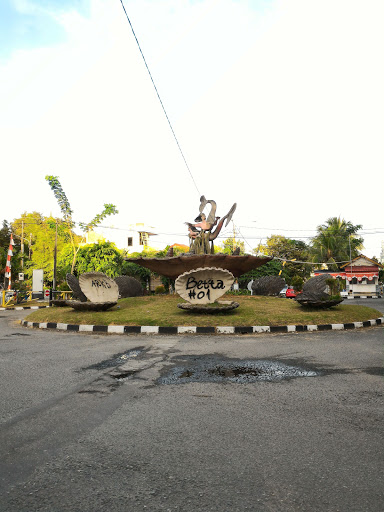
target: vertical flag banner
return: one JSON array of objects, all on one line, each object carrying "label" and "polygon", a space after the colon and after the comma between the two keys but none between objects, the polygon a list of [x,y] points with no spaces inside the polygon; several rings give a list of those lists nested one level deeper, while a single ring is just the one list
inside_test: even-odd
[{"label": "vertical flag banner", "polygon": [[10,239],[10,243],[7,258],[5,273],[5,277],[8,278],[8,288],[6,289],[10,290],[11,288],[11,258],[13,254],[13,247],[14,245],[13,236],[11,233]]}]

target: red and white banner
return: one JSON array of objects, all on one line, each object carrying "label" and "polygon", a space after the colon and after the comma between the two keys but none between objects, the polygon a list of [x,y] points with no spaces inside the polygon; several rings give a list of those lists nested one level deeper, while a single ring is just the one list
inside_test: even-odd
[{"label": "red and white banner", "polygon": [[13,236],[11,233],[10,239],[10,243],[7,258],[5,273],[5,277],[8,278],[8,285],[7,289],[10,290],[11,288],[11,258],[13,254],[13,247],[14,245]]}]

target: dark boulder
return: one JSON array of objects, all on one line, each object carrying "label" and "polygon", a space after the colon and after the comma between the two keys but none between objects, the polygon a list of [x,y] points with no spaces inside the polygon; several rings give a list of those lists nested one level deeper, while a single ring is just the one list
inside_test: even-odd
[{"label": "dark boulder", "polygon": [[304,284],[302,293],[296,297],[296,301],[300,303],[303,306],[318,308],[328,308],[338,304],[343,301],[343,297],[332,297],[331,295],[329,286],[327,282],[329,279],[333,279],[330,274],[321,274],[310,279]]},{"label": "dark boulder", "polygon": [[122,298],[131,297],[142,296],[144,292],[141,283],[136,279],[132,277],[128,276],[119,276],[115,278],[116,285],[118,285],[120,297]]},{"label": "dark boulder", "polygon": [[278,276],[264,276],[260,278],[253,281],[252,286],[252,291],[254,295],[273,296],[277,296],[282,289],[287,285],[284,279]]}]

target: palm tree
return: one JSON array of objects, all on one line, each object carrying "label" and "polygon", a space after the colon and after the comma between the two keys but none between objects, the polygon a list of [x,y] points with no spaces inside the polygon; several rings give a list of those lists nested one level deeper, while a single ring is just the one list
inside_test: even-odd
[{"label": "palm tree", "polygon": [[338,216],[327,219],[326,223],[317,227],[317,235],[312,239],[311,252],[313,261],[327,263],[331,269],[336,270],[343,262],[347,262],[354,258],[359,254],[359,250],[363,249],[363,239],[356,235],[357,231],[363,227],[360,225],[353,225],[349,220],[348,222]]}]

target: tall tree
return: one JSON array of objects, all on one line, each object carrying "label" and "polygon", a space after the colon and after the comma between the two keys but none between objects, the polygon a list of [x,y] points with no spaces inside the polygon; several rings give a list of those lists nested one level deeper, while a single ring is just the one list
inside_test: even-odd
[{"label": "tall tree", "polygon": [[59,254],[66,245],[70,244],[70,236],[72,236],[77,243],[80,239],[71,229],[71,233],[68,232],[67,225],[63,220],[54,218],[53,216],[45,217],[39,212],[24,213],[12,222],[12,228],[15,238],[16,244],[20,246],[23,239],[24,245],[24,251],[23,256],[24,268],[27,278],[31,278],[33,269],[43,269],[46,281],[52,281],[53,277],[54,256],[56,231],[57,226],[57,253]]},{"label": "tall tree", "polygon": [[[282,268],[282,277],[284,277],[289,285],[294,276],[299,276],[305,280],[305,279],[309,277],[311,270],[311,265],[305,262],[309,262],[309,249],[306,243],[300,240],[291,239],[280,235],[271,235],[267,240],[265,245],[259,247],[258,250],[265,254],[286,262]],[[264,266],[260,268],[262,270]]]},{"label": "tall tree", "polygon": [[[62,213],[64,222],[67,226],[73,253],[73,256],[71,268],[71,273],[73,273],[77,256],[80,246],[76,242],[72,233],[76,223],[73,220],[73,212],[67,197],[57,176],[47,175],[45,178],[54,194]],[[95,218],[88,223],[80,223],[80,226],[83,232],[87,232],[98,226],[107,216],[119,213],[114,204],[104,204],[104,208],[102,212],[94,217]]]},{"label": "tall tree", "polygon": [[353,225],[350,221],[346,221],[338,217],[331,217],[323,224],[317,227],[317,234],[312,240],[311,249],[310,251],[313,262],[326,263],[330,269],[336,270],[344,263],[358,256],[359,252],[363,247],[363,238],[359,237],[357,233],[362,227],[362,225]]}]

